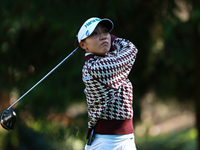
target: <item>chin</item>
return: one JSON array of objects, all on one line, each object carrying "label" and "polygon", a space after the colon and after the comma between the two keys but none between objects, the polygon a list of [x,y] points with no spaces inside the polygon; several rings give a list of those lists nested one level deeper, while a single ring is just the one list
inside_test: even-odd
[{"label": "chin", "polygon": [[109,50],[108,48],[103,48],[105,49],[102,49],[100,53],[99,53],[96,55],[104,56],[108,54]]},{"label": "chin", "polygon": [[102,51],[105,53],[108,53],[110,49],[111,48],[106,48]]}]

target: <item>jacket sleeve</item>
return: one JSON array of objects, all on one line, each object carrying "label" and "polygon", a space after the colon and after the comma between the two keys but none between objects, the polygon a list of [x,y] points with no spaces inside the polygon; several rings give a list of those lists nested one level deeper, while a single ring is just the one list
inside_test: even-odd
[{"label": "jacket sleeve", "polygon": [[127,79],[128,74],[129,74],[134,63],[136,58],[136,55],[138,51],[134,44],[132,43],[128,40],[120,38],[117,38],[113,43],[114,48],[115,46],[116,51],[114,52],[112,52],[105,57],[100,57],[95,61],[93,61],[88,69],[90,73],[95,79],[104,84],[105,84],[110,87],[116,89]]}]

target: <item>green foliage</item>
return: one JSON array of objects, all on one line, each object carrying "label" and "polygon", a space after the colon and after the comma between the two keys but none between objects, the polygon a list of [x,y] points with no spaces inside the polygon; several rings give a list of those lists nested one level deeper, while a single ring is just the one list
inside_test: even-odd
[{"label": "green foliage", "polygon": [[[199,3],[186,0],[182,2],[187,2],[189,17],[188,21],[183,21],[174,11],[179,8],[178,1],[161,0],[126,0],[122,1],[118,0],[103,0],[99,1],[89,0],[67,0],[48,1],[34,0],[20,0],[16,1],[12,0],[0,0],[0,18],[1,22],[0,31],[0,93],[6,92],[8,96],[13,89],[18,89],[21,96],[24,93],[45,75],[74,49],[74,41],[80,25],[87,19],[94,16],[102,18],[109,18],[114,21],[115,27],[112,33],[120,37],[127,38],[135,44],[139,51],[134,67],[129,77],[133,83],[134,87],[134,102],[135,118],[139,119],[140,115],[139,100],[147,91],[154,90],[159,97],[164,100],[167,97],[176,97],[179,101],[193,99],[194,69],[194,26],[198,26],[198,36],[200,32],[200,26],[198,22],[200,18]],[[81,78],[81,70],[84,63],[84,54],[79,51],[25,97],[23,99],[17,107],[17,114],[23,111],[29,111],[33,117],[44,121],[38,131],[45,129],[46,118],[50,112],[60,113],[65,111],[67,107],[76,102],[85,102],[84,87]],[[48,136],[57,133],[62,133],[69,132],[67,128],[57,130],[53,127],[52,131],[47,129],[45,132]],[[78,126],[82,126],[83,122],[78,122],[74,121]],[[63,140],[65,135],[61,135]],[[85,125],[82,129],[86,130]],[[1,106],[0,109],[6,109]],[[85,138],[81,137],[82,141]]]}]

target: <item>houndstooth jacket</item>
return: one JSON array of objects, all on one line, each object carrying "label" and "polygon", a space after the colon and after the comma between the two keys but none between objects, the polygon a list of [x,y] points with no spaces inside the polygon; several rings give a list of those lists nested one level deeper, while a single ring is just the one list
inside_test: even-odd
[{"label": "houndstooth jacket", "polygon": [[88,108],[87,106],[88,115],[91,119],[88,123],[88,128],[91,128],[95,126],[99,119],[112,120],[120,120],[131,119],[133,116],[132,100],[133,96],[132,85],[128,78],[128,76],[136,59],[136,55],[138,51],[134,44],[127,40],[121,38],[117,38],[113,43],[114,48],[115,46],[115,51],[109,52],[107,56],[98,56],[91,54],[86,56],[86,60],[82,70],[82,78],[86,88],[84,91],[86,95]]}]

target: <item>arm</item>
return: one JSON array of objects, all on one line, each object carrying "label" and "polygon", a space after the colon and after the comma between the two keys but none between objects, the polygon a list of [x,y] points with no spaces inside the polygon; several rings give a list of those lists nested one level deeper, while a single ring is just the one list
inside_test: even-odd
[{"label": "arm", "polygon": [[116,36],[111,34],[111,47],[109,52],[115,51],[115,47],[114,47],[113,43],[115,40],[115,39],[119,38],[117,37]]},{"label": "arm", "polygon": [[112,88],[116,88],[117,89],[125,80],[130,72],[133,65],[135,61],[136,57],[136,55],[138,51],[134,44],[129,41],[125,39],[120,38],[116,38],[113,42],[113,45],[116,50],[115,52],[111,52],[107,57],[101,57],[97,58],[97,60],[92,62],[90,67],[88,68],[91,75],[97,80],[107,85]]}]

